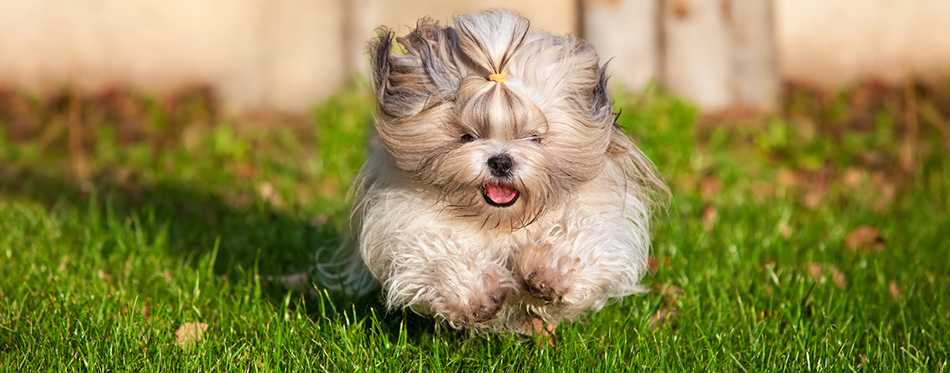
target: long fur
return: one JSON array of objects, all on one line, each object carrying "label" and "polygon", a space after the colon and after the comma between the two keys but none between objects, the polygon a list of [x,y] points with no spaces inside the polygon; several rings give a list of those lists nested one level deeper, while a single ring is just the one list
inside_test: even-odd
[{"label": "long fur", "polygon": [[[357,250],[371,276],[380,283],[389,308],[410,308],[456,327],[484,331],[529,332],[533,317],[553,324],[602,307],[609,299],[643,291],[639,282],[647,270],[650,219],[656,196],[667,190],[648,161],[614,123],[606,75],[592,46],[573,37],[532,31],[526,18],[502,10],[455,16],[452,28],[424,18],[410,34],[397,38],[388,29],[381,29],[370,47],[378,106],[376,127],[383,146],[372,153],[359,176],[353,216]],[[486,187],[491,184],[517,189],[518,199],[509,207],[489,204]],[[509,156],[513,164],[509,176],[494,174],[485,160],[500,153]],[[354,294],[372,291],[370,282],[354,278],[342,281]],[[505,82],[490,81],[489,74],[507,73]]]}]

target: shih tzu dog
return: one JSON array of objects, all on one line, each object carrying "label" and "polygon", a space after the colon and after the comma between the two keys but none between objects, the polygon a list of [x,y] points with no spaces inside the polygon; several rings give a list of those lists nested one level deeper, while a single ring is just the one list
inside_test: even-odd
[{"label": "shih tzu dog", "polygon": [[[373,152],[360,173],[353,215],[359,258],[381,287],[390,308],[409,308],[455,327],[475,330],[534,333],[603,306],[609,299],[643,291],[639,281],[648,270],[650,209],[664,186],[647,160],[616,125],[605,73],[592,46],[573,37],[532,31],[526,18],[502,10],[456,16],[450,28],[425,18],[407,35],[397,38],[384,28],[370,46],[374,87],[379,106],[376,127],[382,147]],[[348,284],[366,291],[368,282],[351,279]]]}]

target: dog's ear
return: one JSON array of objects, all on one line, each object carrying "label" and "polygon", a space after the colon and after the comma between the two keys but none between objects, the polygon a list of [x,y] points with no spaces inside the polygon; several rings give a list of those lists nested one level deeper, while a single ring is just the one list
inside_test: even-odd
[{"label": "dog's ear", "polygon": [[435,21],[424,19],[417,24],[417,28],[404,37],[396,38],[391,30],[383,28],[377,31],[377,38],[370,44],[370,52],[372,59],[373,80],[381,115],[388,119],[407,118],[416,115],[453,99],[458,89],[460,78],[459,65],[456,60],[457,38],[454,29],[439,26]]},{"label": "dog's ear", "polygon": [[594,86],[589,95],[589,99],[592,111],[592,115],[596,123],[603,123],[608,120],[612,125],[614,121],[612,108],[613,104],[608,88],[608,82],[607,65],[606,62],[603,66],[597,69],[597,79]]}]

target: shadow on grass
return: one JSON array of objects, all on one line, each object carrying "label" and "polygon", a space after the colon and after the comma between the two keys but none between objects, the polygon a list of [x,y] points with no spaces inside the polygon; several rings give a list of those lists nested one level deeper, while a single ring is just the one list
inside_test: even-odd
[{"label": "shadow on grass", "polygon": [[[316,249],[323,247],[337,247],[342,240],[339,224],[325,223],[305,214],[277,209],[267,203],[250,198],[239,206],[218,193],[200,186],[183,183],[163,182],[126,187],[105,178],[83,185],[54,167],[50,170],[14,165],[0,165],[0,200],[28,200],[44,205],[50,211],[75,211],[81,214],[94,208],[103,219],[112,219],[143,232],[149,240],[167,231],[168,241],[165,246],[169,255],[194,268],[218,246],[217,256],[214,262],[214,274],[227,277],[232,283],[247,280],[247,276],[276,277],[309,271],[313,265]],[[361,314],[367,314],[370,308],[383,309],[376,293],[361,298],[353,299],[335,295],[331,297],[337,311],[350,310],[352,306]],[[282,301],[288,290],[276,281],[262,281],[262,294],[275,304]],[[386,313],[386,323],[399,323],[403,315]]]}]

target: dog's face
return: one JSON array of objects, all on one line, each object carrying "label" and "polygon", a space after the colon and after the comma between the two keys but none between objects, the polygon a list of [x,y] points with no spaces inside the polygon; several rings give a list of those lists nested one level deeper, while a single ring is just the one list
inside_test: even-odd
[{"label": "dog's face", "polygon": [[591,180],[603,169],[614,133],[610,101],[603,72],[591,47],[572,38],[530,33],[526,20],[507,17],[471,19],[459,16],[455,21],[456,28],[443,28],[432,22],[423,22],[407,36],[397,39],[401,50],[393,51],[392,36],[386,31],[372,47],[374,78],[380,110],[377,127],[381,139],[399,168],[411,179],[429,187],[428,192],[437,193],[444,206],[456,215],[481,221],[486,228],[517,229],[530,224],[549,208],[565,202],[579,184]]}]

